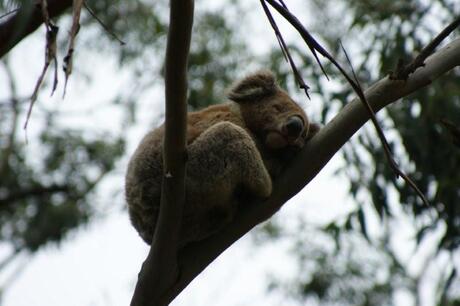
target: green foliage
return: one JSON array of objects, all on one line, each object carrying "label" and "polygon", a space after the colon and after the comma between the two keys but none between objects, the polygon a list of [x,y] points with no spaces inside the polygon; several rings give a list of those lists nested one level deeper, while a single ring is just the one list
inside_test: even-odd
[{"label": "green foliage", "polygon": [[[81,34],[80,40],[85,49],[94,52],[98,52],[102,50],[112,56],[117,56],[119,61],[120,65],[128,65],[133,74],[133,88],[128,97],[124,96],[125,104],[131,113],[135,113],[136,101],[141,93],[149,90],[152,86],[161,84],[163,77],[163,59],[166,46],[166,38],[169,13],[167,1],[158,1],[150,4],[144,1],[130,1],[128,6],[125,1],[115,1],[99,0],[91,3],[90,7],[94,13],[104,24],[108,31],[104,31],[95,19],[89,13],[83,14],[82,29],[86,26],[87,34]],[[253,59],[242,37],[235,27],[237,23],[228,16],[239,10],[237,3],[233,1],[225,5],[225,12],[214,10],[197,10],[195,15],[193,35],[189,57],[189,105],[191,111],[216,103],[221,102],[225,99],[225,90],[241,73],[248,64]],[[113,34],[126,43],[122,47]],[[133,103],[125,103],[129,99]],[[238,14],[243,19],[243,13]],[[88,29],[97,29],[89,32]]]},{"label": "green foliage", "polygon": [[407,275],[404,269],[400,269],[400,263],[388,251],[383,243],[371,244],[356,232],[345,233],[331,224],[327,225],[324,229],[316,228],[303,224],[291,232],[292,252],[297,259],[297,273],[286,281],[281,281],[275,278],[271,282],[270,291],[285,293],[287,299],[292,299],[302,305],[352,305],[356,306],[379,305],[394,305],[395,294],[401,291],[410,290],[415,286],[417,279]]},{"label": "green foliage", "polygon": [[[342,150],[347,166],[341,172],[349,178],[350,193],[359,204],[370,202],[382,224],[392,217],[392,204],[399,203],[419,224],[415,239],[421,244],[441,224],[447,228],[439,244],[440,250],[456,251],[460,243],[460,209],[457,204],[460,196],[460,150],[451,142],[450,134],[439,122],[444,118],[458,125],[460,121],[460,75],[455,71],[426,89],[391,107],[380,118],[400,164],[433,203],[431,208],[424,207],[411,189],[397,180],[385,160],[381,146],[372,130],[363,129],[355,140]],[[0,241],[11,244],[16,251],[26,250],[33,253],[46,244],[60,242],[68,232],[89,221],[94,214],[94,192],[101,180],[115,169],[117,160],[124,154],[124,142],[120,136],[91,133],[59,127],[48,120],[38,138],[29,141],[39,144],[39,150],[33,153],[21,143],[18,131],[20,113],[15,96],[0,107]],[[302,227],[295,231],[293,253],[298,261],[299,273],[285,286],[274,280],[272,288],[283,289],[302,303],[309,302],[324,305],[392,305],[394,296],[401,287],[416,296],[419,279],[408,275],[407,270],[390,247],[386,237],[376,241],[369,232],[370,217],[361,204],[342,220],[334,220],[321,230]],[[454,0],[421,1],[389,0],[343,0],[329,1],[311,0],[317,7],[313,12],[316,31],[338,56],[341,63],[346,63],[337,42],[338,38],[353,49],[352,62],[362,84],[369,84],[394,69],[399,59],[408,60],[453,18],[459,7]],[[124,1],[95,0],[87,3],[107,28],[108,32],[86,11],[82,14],[82,24],[78,38],[77,51],[101,53],[116,57],[121,66],[128,67],[131,72],[130,88],[121,90],[114,104],[127,107],[133,119],[139,97],[153,86],[162,83],[162,59],[164,55],[168,16],[166,1],[147,2],[142,0]],[[238,5],[233,1],[223,10],[197,12],[189,62],[190,109],[197,109],[223,100],[225,88],[254,61],[262,61],[264,66],[275,71],[283,86],[294,92],[295,84],[290,70],[279,50],[271,50],[265,60],[252,57],[241,35],[241,21],[227,17],[229,9]],[[333,91],[324,85],[324,78],[303,44],[292,44],[290,49],[312,91],[322,97],[324,107],[320,115],[324,122],[353,96],[349,86],[333,84]],[[439,287],[446,305],[459,305],[458,296],[446,294],[459,282],[454,273],[451,282],[447,281]],[[267,223],[264,239],[285,236],[284,228],[274,223]],[[15,8],[20,1],[0,2],[0,12],[6,12]],[[61,49],[66,47],[66,30],[61,29],[59,39]],[[325,66],[332,79],[342,79],[326,62]],[[62,26],[69,19],[68,15],[55,22]],[[112,34],[127,43],[122,47]],[[307,238],[297,233],[313,233]]]},{"label": "green foliage", "polygon": [[[450,249],[455,249],[460,246],[460,209],[458,205],[460,197],[460,150],[450,142],[448,132],[440,123],[441,119],[446,118],[452,122],[460,122],[460,113],[459,96],[448,89],[458,87],[460,80],[458,75],[453,74],[427,89],[419,92],[406,103],[401,103],[390,109],[389,114],[398,130],[401,136],[403,145],[415,168],[411,174],[417,184],[428,197],[430,202],[436,210],[439,218],[444,221],[447,226],[446,233],[439,247]],[[413,194],[407,186],[401,186],[400,191],[400,201],[409,205],[415,215],[419,215],[427,210]],[[384,178],[390,183],[388,176]],[[413,111],[418,106],[419,111]]]},{"label": "green foliage", "polygon": [[0,240],[11,242],[15,250],[24,250],[35,251],[42,246],[50,242],[60,242],[68,231],[87,222],[89,218],[94,212],[93,200],[94,196],[92,192],[96,185],[103,177],[114,169],[116,160],[124,153],[124,141],[101,135],[95,140],[90,140],[83,137],[79,131],[59,130],[50,125],[41,133],[41,153],[36,153],[31,156],[24,146],[16,142],[11,144],[14,148],[9,155],[4,154],[10,147],[2,148],[1,153],[4,167],[0,170],[1,181],[0,186]]},{"label": "green foliage", "polygon": [[[439,122],[444,118],[458,124],[460,120],[459,87],[460,76],[454,72],[408,98],[388,108],[387,114],[399,137],[391,143],[395,146],[401,146],[409,159],[403,166],[431,203],[431,207],[424,206],[411,189],[395,180],[393,175],[386,165],[383,157],[378,152],[381,146],[372,140],[373,135],[366,134],[359,142],[369,153],[375,164],[374,172],[365,179],[362,188],[368,188],[377,211],[387,211],[390,199],[386,197],[388,186],[393,186],[399,193],[399,201],[416,216],[430,214],[434,209],[437,214],[436,222],[444,222],[448,227],[440,244],[440,248],[455,249],[460,245],[460,232],[458,228],[460,221],[460,211],[458,207],[460,196],[460,160],[460,152],[449,140],[447,131]],[[383,75],[391,69],[400,58],[404,59],[411,58],[422,46],[428,43],[427,37],[434,37],[434,33],[441,29],[425,28],[421,27],[434,12],[435,8],[427,7],[416,1],[395,1],[393,5],[388,5],[385,10],[376,10],[372,1],[366,6],[362,2],[350,1],[351,9],[355,8],[353,25],[369,28],[382,26],[384,23],[388,24],[387,32],[396,34],[379,37],[379,44],[362,48],[372,48],[372,52],[380,59],[380,69],[379,74]],[[366,23],[360,10],[373,11],[369,16],[379,13],[380,18],[374,18],[372,23]],[[444,13],[448,16],[440,21],[446,26],[448,20],[453,20],[455,16],[452,11],[445,10]],[[358,159],[346,157],[354,167],[361,168],[366,166]],[[361,69],[370,71],[376,68],[366,64]],[[363,181],[363,177],[359,177],[355,180]],[[343,99],[349,94],[344,92]]]},{"label": "green foliage", "polygon": [[[124,135],[116,135],[82,129],[69,129],[54,122],[58,114],[45,110],[47,118],[38,118],[42,113],[35,110],[32,119],[36,122],[46,121],[39,131],[35,129],[28,145],[24,145],[21,126],[28,99],[20,99],[15,95],[20,84],[15,83],[13,75],[5,64],[11,96],[0,102],[0,242],[13,248],[13,255],[22,251],[32,254],[44,246],[62,241],[69,232],[90,221],[94,217],[97,188],[102,180],[115,171],[118,161],[125,153]],[[117,58],[120,66],[130,71],[130,88],[114,88],[115,99],[112,103],[120,107],[126,107],[133,123],[135,119],[139,97],[154,86],[163,84],[162,67],[169,14],[167,1],[148,2],[139,0],[129,1],[117,1],[97,0],[86,3],[90,9],[104,25],[103,27],[88,10],[83,9],[74,62],[76,71],[71,78],[79,78],[86,73],[91,76],[92,71],[87,71],[86,58],[102,52],[108,56]],[[203,10],[195,16],[194,37],[189,61],[190,77],[190,108],[200,108],[224,99],[224,90],[248,62],[249,56],[243,40],[234,32],[232,24],[224,17],[229,11],[224,12]],[[67,29],[70,15],[66,14],[53,21],[61,28],[58,38],[58,55],[65,54],[68,44]],[[22,1],[12,1],[8,3],[0,2],[0,12],[4,13],[15,9]],[[46,48],[44,35],[42,49]],[[121,45],[116,36],[126,44]],[[14,49],[9,56],[14,58]],[[228,8],[237,6],[233,2]],[[156,109],[151,115],[158,115]]]},{"label": "green foliage", "polygon": [[[399,235],[398,229],[384,229],[402,213],[412,222],[415,229],[414,238],[417,244],[414,254],[427,243],[437,243],[438,250],[426,262],[427,267],[440,254],[458,255],[460,244],[460,163],[460,151],[450,131],[440,121],[444,119],[460,127],[460,73],[453,71],[428,87],[387,108],[378,117],[387,136],[397,161],[427,197],[431,205],[427,208],[408,185],[397,179],[386,161],[382,147],[373,129],[366,127],[360,130],[355,138],[341,150],[345,166],[337,172],[349,180],[349,191],[357,203],[355,210],[347,214],[344,219],[334,220],[323,228],[323,243],[313,243],[306,238],[300,239],[293,252],[298,260],[299,274],[287,284],[273,283],[289,296],[313,305],[395,305],[394,297],[403,279],[404,289],[418,305],[421,281],[426,281],[423,274],[409,274],[407,264],[398,260],[401,250],[385,241]],[[348,65],[339,44],[339,38],[351,56],[353,66],[364,88],[393,71],[399,60],[409,61],[440,31],[457,17],[458,1],[364,1],[352,0],[320,1],[312,0],[308,8],[314,12],[313,27],[307,27],[324,42],[344,67]],[[314,92],[318,92],[323,102],[321,117],[325,123],[355,95],[337,71],[326,64],[328,74],[335,81],[332,87],[312,63],[301,55],[308,52],[305,47],[299,53],[295,44],[292,49],[303,72],[314,77],[305,79]],[[437,282],[435,304],[444,305],[455,304],[458,297],[458,278],[453,260],[445,269],[447,277],[428,281],[431,285]],[[377,222],[386,237],[377,238],[369,232],[369,225]],[[381,282],[374,282],[377,269],[384,269],[389,276]],[[270,57],[276,67],[283,58],[276,50]],[[325,246],[328,240],[333,240],[336,247],[333,252]],[[372,273],[367,274],[360,265],[365,263],[370,265]],[[353,245],[353,252],[343,244],[344,239]],[[381,258],[381,262],[372,260],[375,251]],[[434,241],[434,233],[442,236]],[[306,231],[300,228],[297,233]],[[358,270],[352,268],[357,264]]]},{"label": "green foliage", "polygon": [[193,109],[199,109],[215,103],[223,101],[225,89],[236,79],[237,73],[250,61],[250,56],[241,38],[235,35],[234,31],[230,26],[228,21],[222,15],[208,12],[198,16],[197,21],[194,26],[194,30],[189,61],[189,77],[190,83],[189,106]]},{"label": "green foliage", "polygon": [[[88,48],[98,50],[103,50],[113,55],[117,53],[120,63],[130,63],[134,61],[146,60],[146,56],[154,58],[156,60],[162,55],[164,48],[165,36],[167,32],[168,12],[165,1],[148,2],[139,0],[128,1],[116,0],[118,1],[97,0],[87,4],[97,18],[101,20],[107,30],[106,32],[95,18],[86,11],[83,15],[82,28],[88,30],[91,25],[98,30],[81,35],[84,42],[81,44]],[[121,39],[126,44],[122,46],[115,36]]]},{"label": "green foliage", "polygon": [[[427,197],[431,205],[427,208],[409,186],[396,179],[384,156],[382,146],[376,137],[374,132],[367,129],[360,131],[358,138],[342,150],[347,166],[342,171],[350,178],[350,194],[358,200],[362,192],[368,194],[377,213],[382,219],[391,214],[390,202],[399,202],[405,211],[425,221],[428,215],[434,224],[424,224],[419,233],[420,239],[440,222],[448,227],[438,247],[453,250],[460,246],[460,211],[458,207],[460,196],[460,150],[452,143],[450,133],[440,122],[444,119],[458,125],[460,121],[460,106],[459,89],[460,75],[456,72],[451,72],[427,88],[418,92],[387,108],[379,117],[385,131],[390,135],[389,141],[396,158],[404,170]],[[338,21],[337,16],[345,13],[334,11],[332,3],[327,4],[313,1],[324,10],[316,21],[318,31],[324,41],[337,47],[339,38],[353,49],[352,62],[362,84],[369,84],[386,75],[396,68],[397,62],[401,59],[407,62],[417,54],[438,32],[455,18],[454,1],[433,1],[428,5],[421,1],[364,1],[345,0],[336,2],[346,8],[346,15],[350,16],[348,34],[344,35],[344,24]],[[334,105],[345,105],[354,95],[350,87],[346,85],[334,90],[319,90],[325,94],[322,118],[326,118],[335,111]],[[343,53],[336,48],[337,55],[342,63],[346,63]],[[388,196],[389,187],[397,191],[397,198]],[[337,72],[333,70],[329,72],[334,78],[341,78]],[[327,21],[328,25],[327,29],[319,27]],[[363,151],[370,159],[363,159]]]},{"label": "green foliage", "polygon": [[353,11],[354,15],[353,26],[359,26],[363,27],[390,19],[395,19],[406,20],[410,22],[416,21],[425,12],[425,8],[420,1],[412,0],[405,1],[403,0],[396,1],[388,0],[378,1],[380,0],[359,1],[355,1],[345,1]]}]

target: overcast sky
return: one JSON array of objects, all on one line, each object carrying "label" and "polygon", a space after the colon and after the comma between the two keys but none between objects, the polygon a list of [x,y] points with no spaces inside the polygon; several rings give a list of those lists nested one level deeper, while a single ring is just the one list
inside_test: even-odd
[{"label": "overcast sky", "polygon": [[[113,195],[113,190],[121,190],[123,185],[123,174],[127,160],[126,156],[120,163],[117,173],[105,182],[95,201],[101,216],[86,226],[71,234],[60,247],[52,246],[43,249],[30,259],[24,262],[19,258],[16,266],[22,267],[20,276],[7,289],[2,301],[5,306],[72,306],[88,306],[129,305],[138,271],[148,251],[147,247],[130,225],[122,194]],[[280,305],[281,297],[266,295],[267,274],[289,274],[294,268],[284,244],[269,244],[256,247],[247,235],[223,254],[182,293],[172,305],[181,306],[204,305],[226,306],[251,305]],[[120,109],[100,107],[97,103],[110,101],[113,97],[112,88],[124,85],[127,78],[123,71],[118,71],[114,58],[96,57],[83,58],[89,66],[93,66],[90,83],[73,76],[70,81],[66,99],[62,101],[60,92],[52,98],[48,98],[49,92],[42,93],[40,101],[49,107],[59,109],[63,115],[59,119],[64,124],[72,126],[84,126],[89,129],[104,129],[118,131],[122,128]],[[305,215],[310,223],[323,223],[353,207],[353,202],[346,198],[348,182],[332,173],[343,162],[336,156],[309,185],[286,205],[279,214],[287,220],[300,213]],[[44,44],[43,28],[16,47],[11,58],[21,96],[29,96],[42,67],[43,50],[36,47]],[[162,92],[154,88],[148,95],[157,97],[155,106],[145,103],[141,104],[139,122],[128,132],[130,154],[151,123],[153,116],[150,109],[162,110]],[[33,141],[28,147],[31,159],[37,152],[33,140],[34,127],[40,126],[39,116],[40,107],[36,107],[29,124],[29,138]],[[72,111],[94,110],[82,120],[82,116],[68,116]],[[4,74],[0,69],[0,99],[4,88]],[[271,37],[272,31],[268,28],[266,34],[257,37]],[[314,100],[311,107],[318,107]]]},{"label": "overcast sky", "polygon": [[[103,195],[123,187],[123,174],[127,160],[126,156],[120,163],[117,173],[104,183],[94,202],[101,216],[86,226],[74,232],[59,246],[51,246],[41,249],[33,258],[19,257],[6,273],[2,275],[3,281],[11,274],[21,273],[7,289],[2,300],[4,306],[39,305],[55,306],[70,305],[106,306],[111,305],[129,305],[138,271],[149,249],[130,225],[122,194],[115,197]],[[259,299],[265,305],[280,305],[276,297],[266,297],[266,277],[269,272],[286,273],[294,268],[283,247],[270,245],[255,247],[250,237],[245,237],[222,255],[177,298],[173,305],[247,305]],[[66,98],[62,100],[60,92],[49,98],[49,92],[43,89],[30,121],[28,133],[30,141],[28,147],[30,160],[39,153],[38,144],[34,142],[34,131],[42,124],[40,117],[43,107],[60,111],[59,122],[64,125],[79,128],[84,125],[87,130],[111,130],[115,133],[121,129],[121,116],[119,109],[102,106],[113,98],[113,88],[125,85],[126,78],[123,72],[118,71],[114,58],[100,57],[92,55],[91,57],[82,57],[88,67],[92,67],[90,83],[74,74],[70,80]],[[299,210],[309,214],[312,220],[324,220],[341,210],[330,210],[334,203],[343,204],[346,184],[333,184],[340,187],[330,193],[331,171],[323,171],[320,177],[309,186],[308,199],[304,199],[305,195],[300,195],[283,209],[282,214],[297,214]],[[19,89],[19,96],[29,96],[42,68],[43,50],[36,47],[43,44],[43,28],[17,45],[10,59]],[[151,104],[141,103],[139,122],[129,131],[129,153],[133,151],[135,146],[152,122]],[[162,92],[155,89],[149,95],[159,95],[153,108],[161,114],[163,106]],[[4,86],[5,75],[0,71],[0,86]],[[7,90],[0,87],[0,92],[7,96]]]}]

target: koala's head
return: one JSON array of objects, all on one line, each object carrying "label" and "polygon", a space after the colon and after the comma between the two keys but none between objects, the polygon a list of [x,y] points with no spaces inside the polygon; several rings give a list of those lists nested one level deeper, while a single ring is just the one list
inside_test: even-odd
[{"label": "koala's head", "polygon": [[279,87],[273,74],[269,71],[261,71],[249,76],[235,84],[230,90],[227,97],[238,104],[243,118],[247,127],[262,141],[267,148],[274,150],[282,149],[289,146],[298,147],[302,147],[308,134],[309,126],[309,121],[303,109],[294,102],[286,92]]}]

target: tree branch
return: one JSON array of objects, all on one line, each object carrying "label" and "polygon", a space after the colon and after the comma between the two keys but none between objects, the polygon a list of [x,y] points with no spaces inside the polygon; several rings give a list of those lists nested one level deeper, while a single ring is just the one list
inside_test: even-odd
[{"label": "tree branch", "polygon": [[71,189],[68,185],[62,185],[54,184],[50,186],[38,186],[27,189],[23,189],[19,191],[13,192],[3,198],[0,198],[0,207],[4,205],[11,205],[15,202],[29,197],[33,197],[45,195],[54,193],[67,192]]},{"label": "tree branch", "polygon": [[[33,32],[44,22],[40,4],[36,4],[34,0],[32,4],[24,5],[11,17],[4,22],[0,24],[0,58],[6,54],[17,44],[28,35]],[[72,0],[48,0],[48,12],[50,19],[60,15],[68,8],[72,6]]]},{"label": "tree branch", "polygon": [[[296,194],[303,188],[316,176],[332,157],[353,135],[360,128],[369,120],[369,113],[359,99],[357,98],[348,104],[323,128],[306,145],[288,167],[280,178],[274,182],[273,192],[269,199],[244,205],[245,209],[242,209],[230,224],[220,232],[203,241],[192,244],[182,250],[178,257],[181,267],[181,274],[174,286],[170,288],[164,297],[163,304],[169,303],[200,273],[216,258],[226,249],[256,225],[268,219],[281,208],[284,203]],[[366,97],[373,109],[377,111],[397,100],[428,85],[433,81],[460,64],[460,39],[456,39],[426,59],[425,65],[409,75],[407,81],[390,80],[388,76],[382,79],[365,91]]]},{"label": "tree branch", "polygon": [[170,0],[170,19],[165,64],[165,93],[166,103],[165,126],[165,136],[163,146],[163,178],[159,216],[151,247],[147,258],[144,262],[139,275],[131,305],[136,306],[150,305],[154,306],[167,305],[161,303],[162,296],[179,278],[179,268],[177,252],[183,207],[185,200],[186,133],[187,119],[187,63],[193,22],[194,0]]},{"label": "tree branch", "polygon": [[460,26],[460,17],[458,17],[453,21],[445,28],[426,46],[422,49],[420,53],[416,56],[414,60],[404,67],[396,71],[389,76],[393,79],[405,80],[409,74],[415,71],[418,67],[423,66],[426,58],[439,46],[442,41],[456,29]]},{"label": "tree branch", "polygon": [[[316,51],[325,57],[338,69],[348,82],[365,106],[373,123],[384,150],[385,155],[390,167],[396,175],[396,178],[402,177],[405,181],[418,195],[427,207],[429,204],[426,198],[413,181],[404,173],[401,170],[394,159],[390,148],[383,131],[380,126],[376,117],[375,112],[367,100],[352,67],[353,78],[348,74],[328,51],[320,45],[304,27],[300,21],[287,9],[282,0],[280,0],[281,4],[273,0],[265,0],[281,14],[299,33],[315,57],[323,72],[327,76],[316,55]],[[351,67],[351,62],[345,50],[342,46],[344,53]]]}]

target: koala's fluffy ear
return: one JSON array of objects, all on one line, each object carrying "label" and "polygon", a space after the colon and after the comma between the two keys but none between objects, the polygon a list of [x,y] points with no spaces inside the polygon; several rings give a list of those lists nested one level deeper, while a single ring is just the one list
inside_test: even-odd
[{"label": "koala's fluffy ear", "polygon": [[227,97],[231,100],[239,103],[243,102],[247,102],[261,99],[275,94],[278,89],[275,78],[272,72],[267,70],[264,70],[248,76],[242,80],[233,85],[229,91]]}]

